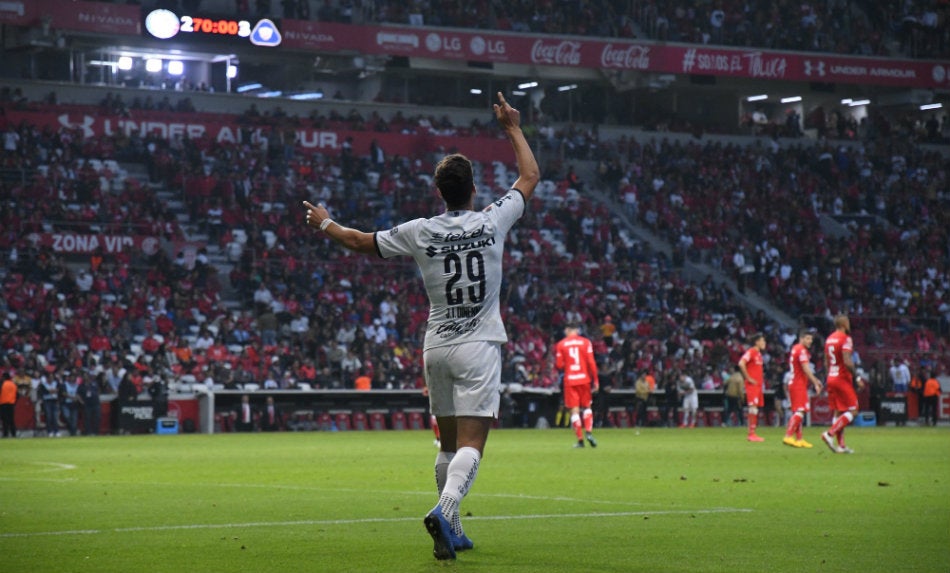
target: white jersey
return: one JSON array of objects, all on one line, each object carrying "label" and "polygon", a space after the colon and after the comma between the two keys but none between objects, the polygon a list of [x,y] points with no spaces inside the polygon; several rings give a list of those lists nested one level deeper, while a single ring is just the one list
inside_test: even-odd
[{"label": "white jersey", "polygon": [[505,235],[525,211],[524,196],[514,188],[481,211],[450,211],[430,219],[415,219],[374,235],[377,252],[382,259],[404,254],[413,257],[421,270],[430,305],[424,349],[475,341],[508,342],[499,306]]}]

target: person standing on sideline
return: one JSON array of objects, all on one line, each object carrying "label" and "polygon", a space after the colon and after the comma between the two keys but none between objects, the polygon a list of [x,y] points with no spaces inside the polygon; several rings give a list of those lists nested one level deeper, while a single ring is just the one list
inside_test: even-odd
[{"label": "person standing on sideline", "polygon": [[939,382],[931,371],[924,384],[923,397],[923,423],[936,426],[938,417],[938,410],[941,393],[941,387]]},{"label": "person standing on sideline", "polygon": [[694,379],[687,374],[683,373],[680,378],[679,387],[679,392],[682,396],[683,419],[680,428],[693,428],[696,426],[698,409],[698,394]]},{"label": "person standing on sideline", "polygon": [[723,425],[732,426],[731,415],[734,411],[736,414],[736,425],[744,425],[743,408],[741,404],[744,397],[744,382],[742,372],[736,364],[733,371],[727,379],[724,385],[724,394]]},{"label": "person standing on sideline", "polygon": [[520,127],[520,113],[509,105],[499,91],[499,103],[493,106],[495,117],[511,143],[518,168],[518,177],[509,191],[479,212],[474,210],[475,187],[472,162],[462,154],[448,154],[437,164],[433,180],[445,204],[445,212],[432,218],[411,220],[386,231],[368,233],[333,222],[325,206],[306,203],[306,223],[349,250],[386,259],[399,255],[412,256],[420,269],[430,305],[423,350],[424,373],[432,413],[436,416],[441,434],[441,446],[434,465],[439,501],[422,521],[434,541],[433,556],[439,560],[455,559],[457,550],[472,548],[473,544],[462,529],[459,506],[474,483],[492,424],[500,409],[501,349],[508,339],[499,306],[505,238],[512,225],[522,216],[540,178],[538,165]]},{"label": "person standing on sideline", "polygon": [[16,437],[15,415],[15,405],[17,397],[17,387],[10,372],[5,372],[2,377],[2,383],[0,383],[0,424],[2,424],[2,437]]},{"label": "person standing on sideline", "polygon": [[783,440],[783,444],[800,448],[812,448],[812,444],[803,439],[802,432],[802,427],[805,415],[810,411],[810,402],[808,392],[808,383],[812,384],[817,395],[822,389],[822,384],[814,374],[810,363],[811,357],[809,351],[813,343],[813,333],[808,330],[801,330],[798,341],[792,348],[789,357],[789,368],[791,376],[786,388],[786,393],[790,401],[790,409],[792,414],[789,420]]},{"label": "person standing on sideline", "polygon": [[83,407],[83,435],[98,435],[100,431],[101,419],[101,397],[100,399],[101,386],[104,382],[104,374],[101,372],[94,376],[88,375],[85,377],[80,385],[78,395]]},{"label": "person standing on sideline", "polygon": [[764,334],[757,333],[751,336],[751,345],[740,358],[738,365],[745,382],[745,391],[748,410],[747,414],[748,430],[747,441],[756,442],[761,442],[765,439],[756,434],[759,408],[764,405],[764,363],[762,352],[766,347],[766,340]]},{"label": "person standing on sideline", "polygon": [[577,440],[574,447],[584,448],[584,436],[593,448],[598,445],[592,434],[593,425],[592,392],[599,390],[599,378],[592,343],[588,338],[580,335],[580,326],[576,323],[569,323],[564,329],[565,337],[555,345],[555,367],[563,372],[563,398],[565,408],[569,410],[571,426],[574,430]]},{"label": "person standing on sideline", "polygon": [[38,395],[42,402],[47,435],[49,437],[60,437],[59,424],[59,406],[61,391],[61,384],[58,379],[59,373],[55,372],[48,378],[44,376],[40,378],[40,384],[38,388]]},{"label": "person standing on sideline", "polygon": [[845,445],[844,432],[846,426],[852,422],[857,413],[858,401],[854,386],[855,377],[860,389],[864,387],[864,381],[856,375],[855,365],[853,361],[853,343],[849,318],[842,313],[834,318],[835,331],[825,340],[824,364],[827,375],[826,382],[829,401],[834,416],[831,429],[821,434],[822,439],[832,452],[852,454],[853,450]]},{"label": "person standing on sideline", "polygon": [[243,394],[241,397],[241,403],[236,413],[235,424],[235,430],[238,432],[250,432],[254,431],[254,421],[255,413],[253,408],[250,403],[249,395]]}]

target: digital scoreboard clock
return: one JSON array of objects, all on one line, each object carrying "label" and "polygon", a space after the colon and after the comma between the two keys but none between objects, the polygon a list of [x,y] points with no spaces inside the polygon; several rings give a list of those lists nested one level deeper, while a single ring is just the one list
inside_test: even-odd
[{"label": "digital scoreboard clock", "polygon": [[199,37],[224,37],[245,38],[256,46],[272,47],[279,46],[282,38],[277,25],[270,19],[261,19],[252,25],[251,21],[192,15],[179,15],[167,9],[157,9],[148,13],[145,19],[145,29],[152,37],[162,40],[188,36]]}]

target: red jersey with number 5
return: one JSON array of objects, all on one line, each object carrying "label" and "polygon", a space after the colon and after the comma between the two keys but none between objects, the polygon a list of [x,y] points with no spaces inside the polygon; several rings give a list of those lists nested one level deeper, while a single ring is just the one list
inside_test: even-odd
[{"label": "red jersey with number 5", "polygon": [[564,385],[568,386],[588,384],[592,382],[598,382],[598,373],[591,341],[583,336],[567,336],[556,344],[555,366],[564,372]]},{"label": "red jersey with number 5", "polygon": [[842,331],[835,331],[825,340],[825,354],[828,368],[827,377],[828,382],[832,381],[850,383],[852,382],[852,376],[851,371],[844,366],[843,351],[853,352],[853,342],[851,336]]}]

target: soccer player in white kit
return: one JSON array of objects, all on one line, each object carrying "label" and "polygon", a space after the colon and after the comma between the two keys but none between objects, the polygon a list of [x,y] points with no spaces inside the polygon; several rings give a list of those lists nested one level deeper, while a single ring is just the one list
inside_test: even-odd
[{"label": "soccer player in white kit", "polygon": [[434,542],[433,554],[437,560],[455,559],[457,550],[471,549],[473,544],[462,529],[458,507],[474,482],[492,423],[498,415],[500,401],[501,349],[507,338],[499,307],[504,243],[507,232],[523,214],[539,180],[538,164],[520,128],[520,113],[509,105],[499,91],[499,103],[493,106],[496,118],[513,146],[519,174],[511,190],[481,211],[474,211],[475,184],[471,162],[461,154],[448,155],[436,166],[434,182],[445,202],[446,212],[432,218],[411,220],[386,231],[367,233],[335,223],[324,206],[305,203],[307,224],[326,233],[332,240],[352,251],[388,258],[399,255],[412,256],[420,268],[430,304],[424,347],[424,368],[431,412],[436,416],[441,434],[441,447],[434,466],[440,502],[425,516],[424,523]]}]

